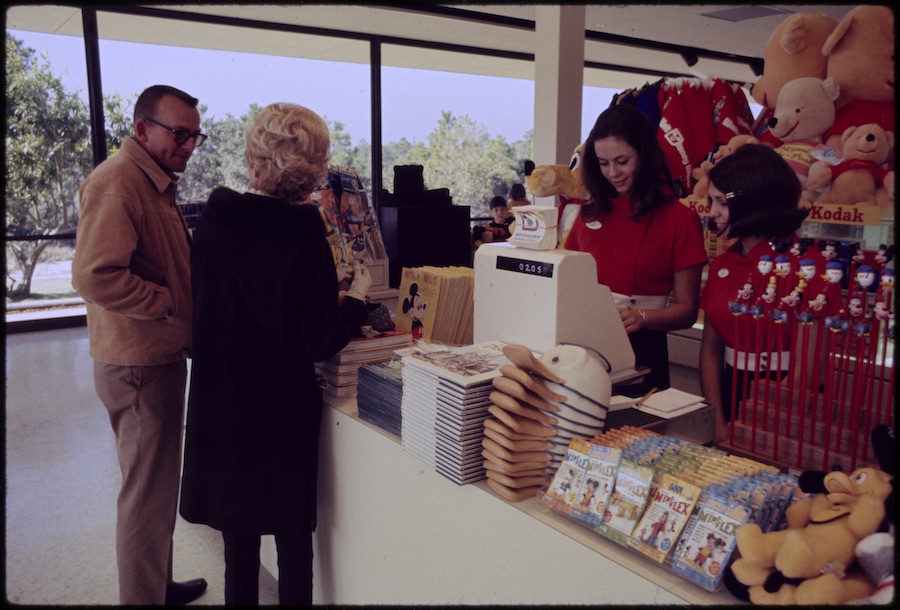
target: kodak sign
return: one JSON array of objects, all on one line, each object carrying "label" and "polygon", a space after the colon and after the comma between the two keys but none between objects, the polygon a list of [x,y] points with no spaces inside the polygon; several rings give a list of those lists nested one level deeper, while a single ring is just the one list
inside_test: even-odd
[{"label": "kodak sign", "polygon": [[[812,210],[805,220],[809,222],[818,222],[849,225],[879,225],[881,216],[881,208],[874,205],[859,204],[855,205],[837,204],[814,204]],[[709,214],[709,204],[707,200],[688,197],[680,199],[682,203],[696,212],[702,217]]]}]

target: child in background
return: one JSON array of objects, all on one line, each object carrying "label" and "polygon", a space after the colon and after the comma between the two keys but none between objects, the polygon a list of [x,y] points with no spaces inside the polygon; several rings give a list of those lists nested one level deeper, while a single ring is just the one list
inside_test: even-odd
[{"label": "child in background", "polygon": [[504,242],[511,236],[510,226],[514,219],[508,212],[507,202],[505,198],[501,196],[494,196],[490,202],[490,209],[493,221],[479,227],[472,228],[472,240],[473,248],[476,249],[483,243]]},{"label": "child in background", "polygon": [[510,210],[515,207],[529,205],[532,203],[527,199],[526,191],[524,185],[520,183],[514,183],[510,188],[507,195],[508,200],[507,205]]}]

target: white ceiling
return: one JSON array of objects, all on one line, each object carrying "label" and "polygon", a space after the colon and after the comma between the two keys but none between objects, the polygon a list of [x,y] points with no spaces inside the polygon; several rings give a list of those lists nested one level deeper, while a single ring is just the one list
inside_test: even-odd
[{"label": "white ceiling", "polygon": [[[534,54],[534,30],[462,19],[459,11],[508,17],[533,23],[537,12],[535,5],[519,4],[478,5],[462,4],[432,5],[449,9],[452,16],[417,11],[412,7],[381,7],[369,5],[292,5],[230,4],[158,5],[161,9],[292,25],[489,48]],[[756,5],[596,4],[586,6],[585,25],[588,31],[761,59],[765,42],[777,25],[792,12],[825,12],[839,19],[855,5]],[[304,43],[287,33],[271,32],[261,37],[258,31],[219,26],[199,28],[166,20],[148,20],[104,11],[101,6],[98,20],[101,37],[124,40],[305,57],[321,57],[349,61],[368,61],[368,45],[364,42],[336,38],[304,37]],[[631,66],[660,75],[695,73],[751,84],[757,77],[746,63],[703,58],[691,70],[678,54],[620,44],[588,40],[585,45],[585,60],[598,63]],[[383,61],[389,65],[533,78],[531,63],[491,58],[468,57],[462,66],[458,56],[440,51],[413,50],[402,46],[385,47]],[[81,13],[74,7],[52,7],[44,6],[14,6],[7,10],[7,28],[81,35]],[[642,85],[650,76],[624,76],[618,72],[594,71],[586,84],[623,88]],[[776,9],[779,13],[735,22],[705,15],[726,9]]]}]

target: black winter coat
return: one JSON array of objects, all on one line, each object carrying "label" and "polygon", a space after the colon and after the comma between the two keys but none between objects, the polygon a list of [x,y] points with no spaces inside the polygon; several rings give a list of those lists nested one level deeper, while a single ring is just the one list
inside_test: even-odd
[{"label": "black winter coat", "polygon": [[319,212],[314,205],[292,205],[277,199],[216,188],[194,232],[192,255],[192,290],[194,302],[193,351],[180,511],[185,520],[236,533],[301,533],[315,527],[317,466],[322,400],[313,363],[327,359],[343,348],[366,320],[366,307],[361,301],[348,297],[338,307],[336,272]]}]

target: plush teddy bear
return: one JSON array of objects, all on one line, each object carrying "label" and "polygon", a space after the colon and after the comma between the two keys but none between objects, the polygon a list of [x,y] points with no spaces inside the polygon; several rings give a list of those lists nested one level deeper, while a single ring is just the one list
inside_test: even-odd
[{"label": "plush teddy bear", "polygon": [[811,168],[807,188],[820,190],[829,186],[816,200],[817,203],[837,203],[853,205],[860,203],[880,205],[884,211],[892,211],[894,196],[894,172],[886,170],[885,163],[890,158],[894,144],[894,133],[886,131],[876,124],[867,124],[857,127],[848,127],[841,136],[840,149],[842,160],[834,166],[824,161],[816,161]]},{"label": "plush teddy bear", "polygon": [[563,245],[566,237],[583,202],[591,198],[581,179],[581,162],[583,151],[583,144],[579,144],[575,149],[568,165],[559,164],[535,166],[529,161],[526,165],[526,186],[536,197],[559,196],[558,233],[558,244]]},{"label": "plush teddy bear", "polygon": [[692,176],[696,181],[692,193],[694,197],[701,199],[706,199],[708,192],[708,172],[713,166],[727,156],[731,155],[735,150],[748,143],[758,144],[759,140],[754,136],[747,134],[741,134],[732,137],[727,143],[719,146],[712,156],[712,160],[705,160],[701,162],[700,166],[692,170]]},{"label": "plush teddy bear", "polygon": [[778,96],[773,115],[769,122],[770,131],[782,143],[775,149],[788,163],[797,175],[803,188],[801,201],[811,204],[816,195],[806,185],[810,168],[816,160],[809,154],[814,148],[822,143],[822,135],[833,123],[835,115],[835,101],[839,94],[839,89],[833,79],[827,78],[823,80],[815,77],[802,77],[788,82],[783,87]]},{"label": "plush teddy bear", "polygon": [[827,58],[823,56],[821,50],[829,35],[834,31],[838,21],[829,15],[819,12],[799,12],[788,17],[779,24],[770,36],[763,51],[764,67],[763,73],[751,89],[751,96],[763,108],[756,120],[752,134],[776,148],[780,143],[767,129],[768,119],[772,116],[779,93],[785,84],[795,79],[806,77],[826,78]]},{"label": "plush teddy bear", "polygon": [[894,22],[893,11],[889,6],[875,5],[860,5],[849,11],[829,36],[822,48],[822,53],[827,59],[827,76],[835,80],[840,88],[840,96],[836,104],[837,112],[833,126],[825,134],[825,144],[839,149],[842,135],[848,127],[876,123],[886,131],[894,132]]},{"label": "plush teddy bear", "polygon": [[749,601],[758,604],[834,604],[871,595],[874,588],[862,571],[849,569],[855,565],[857,543],[879,530],[886,515],[885,501],[893,492],[892,475],[877,468],[865,467],[848,474],[838,471],[826,473],[806,472],[800,476],[800,489],[806,491],[821,489],[823,493],[814,493],[793,503],[785,513],[787,529],[763,533],[757,524],[745,524],[736,530],[736,543],[740,556],[730,568],[736,581],[747,587]]}]

